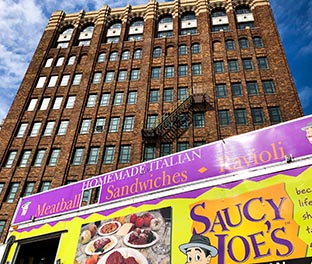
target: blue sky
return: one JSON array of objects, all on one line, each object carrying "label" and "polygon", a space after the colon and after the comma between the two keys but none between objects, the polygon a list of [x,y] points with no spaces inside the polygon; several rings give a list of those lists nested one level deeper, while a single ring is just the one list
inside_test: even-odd
[{"label": "blue sky", "polygon": [[[78,12],[83,9],[87,11],[96,10],[106,4],[113,8],[125,6],[129,3],[133,5],[145,4],[148,0],[136,0],[130,1],[118,0],[112,1],[92,0],[57,1],[45,0],[0,0],[0,107],[0,120],[5,118],[25,73],[42,34],[52,12],[56,10],[63,10],[67,13],[71,13]],[[305,115],[312,114],[312,4],[312,0],[271,0],[271,4],[290,67],[301,101]]]}]

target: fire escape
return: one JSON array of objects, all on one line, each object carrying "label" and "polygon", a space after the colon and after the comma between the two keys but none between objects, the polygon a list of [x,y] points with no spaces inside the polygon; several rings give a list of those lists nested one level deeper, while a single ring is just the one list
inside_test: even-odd
[{"label": "fire escape", "polygon": [[142,128],[142,135],[145,142],[151,142],[159,139],[167,141],[172,141],[177,138],[178,138],[187,130],[189,126],[193,121],[193,111],[206,111],[208,106],[208,98],[207,94],[193,94],[187,98],[173,111],[171,113],[164,116],[162,122],[156,126],[152,128]]}]

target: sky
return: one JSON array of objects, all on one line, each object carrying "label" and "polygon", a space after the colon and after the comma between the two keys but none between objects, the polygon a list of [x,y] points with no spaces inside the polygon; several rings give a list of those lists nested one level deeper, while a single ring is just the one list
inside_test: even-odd
[{"label": "sky", "polygon": [[[53,11],[58,10],[63,10],[67,13],[75,13],[81,10],[90,11],[99,10],[105,3],[112,8],[125,6],[129,3],[134,6],[141,4],[146,4],[148,0],[133,0],[129,2],[122,0],[75,0],[71,1],[31,0],[0,0],[0,107],[0,121],[5,118],[26,71],[43,32]],[[283,44],[288,61],[299,95],[305,115],[312,114],[312,4],[312,0],[270,0],[272,9]]]}]

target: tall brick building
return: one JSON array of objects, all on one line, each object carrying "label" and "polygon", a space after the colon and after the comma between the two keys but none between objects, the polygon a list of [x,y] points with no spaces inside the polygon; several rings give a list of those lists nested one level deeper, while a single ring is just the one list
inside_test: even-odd
[{"label": "tall brick building", "polygon": [[0,235],[3,242],[19,197],[42,191],[168,154],[299,117],[303,114],[268,0],[178,0],[173,2],[159,3],[153,0],[142,6],[129,6],[113,9],[105,5],[98,11],[67,14],[62,11],[54,12],[50,19],[0,132]]}]

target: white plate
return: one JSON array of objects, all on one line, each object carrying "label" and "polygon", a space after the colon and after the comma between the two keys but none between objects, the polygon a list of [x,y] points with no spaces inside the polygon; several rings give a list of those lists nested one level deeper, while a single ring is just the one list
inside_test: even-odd
[{"label": "white plate", "polygon": [[[121,225],[121,223],[117,221],[111,221],[106,223],[105,223],[100,227],[98,229],[98,234],[102,236],[107,236],[111,235],[115,233],[120,229]],[[106,225],[108,225],[109,224],[117,224],[117,228],[112,231],[109,233],[104,233],[100,230]]]},{"label": "white plate", "polygon": [[[89,242],[85,248],[85,253],[88,255],[93,255],[97,254],[98,255],[103,254],[111,250],[116,246],[118,241],[116,237],[112,236],[107,236],[109,237],[100,237],[96,239]],[[108,238],[112,241],[106,245],[104,251],[102,252],[95,252],[94,249],[94,245],[93,247],[94,242],[102,239],[106,239]]]},{"label": "white plate", "polygon": [[130,235],[135,231],[133,231],[129,233],[124,237],[124,244],[129,247],[136,248],[146,248],[152,246],[157,242],[159,238],[158,234],[153,231],[151,231],[153,234],[155,238],[151,243],[139,245],[132,244],[128,242]]},{"label": "white plate", "polygon": [[139,264],[148,264],[148,262],[144,255],[137,250],[130,248],[120,248],[112,250],[110,253],[104,255],[99,261],[98,264],[106,264],[107,258],[114,252],[119,251],[124,258],[130,257],[134,257]]}]

